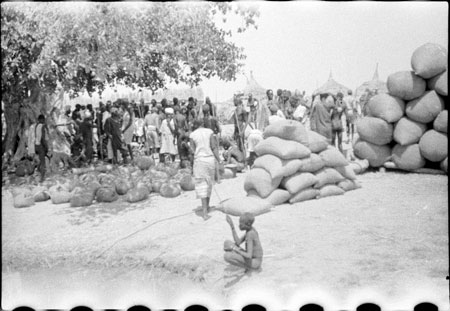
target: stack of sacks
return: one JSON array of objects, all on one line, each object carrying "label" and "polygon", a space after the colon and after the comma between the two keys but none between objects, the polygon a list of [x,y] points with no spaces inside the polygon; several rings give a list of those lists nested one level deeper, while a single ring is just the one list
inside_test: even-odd
[{"label": "stack of sacks", "polygon": [[373,97],[368,104],[368,116],[361,119],[357,124],[357,128],[360,138],[353,148],[356,156],[367,159],[372,167],[382,166],[387,160],[392,160],[397,168],[410,171],[418,170],[429,164],[438,163],[443,170],[447,172],[447,126],[448,115],[445,105],[445,96],[447,96],[447,51],[439,45],[429,43],[420,47],[414,51],[411,62],[413,71],[402,71],[390,75],[387,80],[388,94],[380,94]]},{"label": "stack of sacks", "polygon": [[255,151],[258,157],[255,161],[253,167],[247,174],[244,184],[244,188],[248,196],[262,198],[274,205],[279,205],[288,201],[292,203],[334,195],[340,195],[347,191],[361,187],[356,181],[356,175],[343,155],[335,148],[328,145],[326,138],[314,132],[306,130],[300,122],[289,120],[282,120],[268,126],[264,132],[265,139],[256,146]]}]

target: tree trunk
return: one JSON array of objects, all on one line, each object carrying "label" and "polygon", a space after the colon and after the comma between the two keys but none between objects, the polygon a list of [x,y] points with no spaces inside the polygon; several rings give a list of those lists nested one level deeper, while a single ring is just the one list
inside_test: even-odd
[{"label": "tree trunk", "polygon": [[6,153],[8,158],[12,156],[15,152],[17,147],[17,135],[20,128],[19,125],[20,114],[19,111],[19,103],[11,103],[5,102],[5,116],[7,128],[6,135],[4,140],[2,144],[2,155]]},{"label": "tree trunk", "polygon": [[10,102],[5,99],[5,116],[7,127],[5,139],[2,145],[2,155],[6,154],[8,159],[19,160],[26,154],[26,131],[32,123],[36,122],[39,113],[42,109],[42,101],[39,100],[40,91],[38,87],[35,87],[31,93],[30,97],[22,101],[16,98],[12,98]]}]

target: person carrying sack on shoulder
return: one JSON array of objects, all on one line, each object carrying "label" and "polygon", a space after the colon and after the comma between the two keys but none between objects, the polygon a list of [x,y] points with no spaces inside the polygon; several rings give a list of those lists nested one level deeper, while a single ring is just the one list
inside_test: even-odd
[{"label": "person carrying sack on shoulder", "polygon": [[48,128],[45,122],[45,116],[41,114],[38,118],[38,123],[30,125],[30,128],[28,140],[28,153],[34,156],[35,154],[38,156],[39,160],[38,170],[41,176],[40,182],[43,182],[45,178],[46,166],[46,162],[45,160],[46,154],[50,159],[51,155],[51,150],[49,150],[49,133]]}]

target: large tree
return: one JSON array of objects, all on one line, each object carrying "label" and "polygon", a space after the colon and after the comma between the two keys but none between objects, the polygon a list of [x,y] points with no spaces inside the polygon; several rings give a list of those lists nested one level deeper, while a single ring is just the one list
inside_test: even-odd
[{"label": "large tree", "polygon": [[156,90],[162,88],[169,82],[182,82],[195,86],[204,78],[216,76],[223,80],[234,80],[242,67],[245,56],[242,49],[230,41],[232,33],[217,26],[216,19],[232,13],[239,17],[241,24],[236,31],[241,32],[252,26],[256,27],[255,20],[258,15],[257,10],[241,7],[233,4],[208,2],[194,3],[87,3],[83,2],[61,3],[1,3],[2,101],[4,105],[7,124],[7,133],[2,145],[2,152],[17,153],[18,141],[26,128],[40,113],[49,114],[58,91],[67,92],[74,97],[81,91],[101,93],[105,86],[117,83]]}]

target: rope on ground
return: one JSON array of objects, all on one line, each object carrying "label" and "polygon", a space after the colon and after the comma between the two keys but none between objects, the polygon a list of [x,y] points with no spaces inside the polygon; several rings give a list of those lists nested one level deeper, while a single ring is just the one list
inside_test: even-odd
[{"label": "rope on ground", "polygon": [[150,224],[142,228],[137,230],[126,236],[121,238],[116,241],[110,246],[100,253],[96,258],[98,258],[102,255],[107,251],[114,247],[115,245],[124,240],[158,223],[169,220],[185,216],[186,216],[196,212],[195,211],[191,211],[191,212],[186,213],[158,220],[158,221],[153,222]]}]

